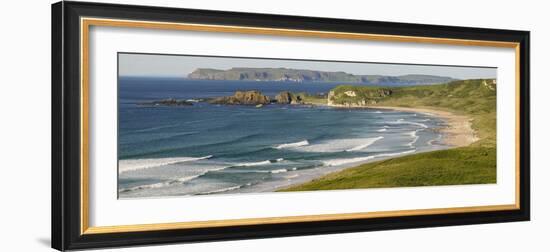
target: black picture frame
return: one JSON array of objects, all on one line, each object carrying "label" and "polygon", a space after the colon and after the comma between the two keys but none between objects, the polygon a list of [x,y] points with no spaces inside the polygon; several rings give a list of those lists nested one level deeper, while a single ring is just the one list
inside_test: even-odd
[{"label": "black picture frame", "polygon": [[[59,250],[66,250],[167,243],[211,241],[322,234],[459,225],[520,221],[530,220],[530,145],[529,40],[530,36],[528,31],[522,31],[384,22],[245,13],[143,6],[73,2],[64,1],[52,5],[52,159],[52,199],[51,203],[52,221],[52,247]],[[81,172],[78,168],[81,162],[80,137],[81,118],[80,101],[80,18],[86,16],[106,18],[146,20],[166,22],[179,22],[224,25],[342,32],[475,40],[487,40],[519,43],[520,58],[519,79],[520,83],[519,96],[519,170],[519,209],[509,210],[375,218],[328,221],[317,221],[221,227],[131,232],[120,232],[100,234],[81,234]]]}]

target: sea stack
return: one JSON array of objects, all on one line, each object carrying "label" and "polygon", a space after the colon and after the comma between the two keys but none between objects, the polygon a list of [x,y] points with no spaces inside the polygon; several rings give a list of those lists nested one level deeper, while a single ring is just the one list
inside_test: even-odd
[{"label": "sea stack", "polygon": [[299,95],[295,95],[288,91],[284,91],[275,96],[275,101],[280,104],[302,104],[302,100],[300,96]]},{"label": "sea stack", "polygon": [[209,103],[215,104],[238,105],[256,105],[261,104],[265,105],[270,103],[270,97],[263,95],[260,91],[252,90],[250,91],[236,91],[233,96],[220,97],[211,99]]}]

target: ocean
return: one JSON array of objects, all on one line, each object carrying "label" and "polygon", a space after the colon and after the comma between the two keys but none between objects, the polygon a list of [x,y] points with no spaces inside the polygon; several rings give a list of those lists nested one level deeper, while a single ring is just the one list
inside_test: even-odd
[{"label": "ocean", "polygon": [[262,107],[230,105],[216,105],[196,101],[193,106],[144,106],[139,103],[170,98],[196,100],[202,98],[232,95],[237,90],[258,90],[271,97],[282,91],[317,93],[326,93],[340,83],[251,82],[191,80],[171,78],[151,78],[121,77],[119,81],[118,124],[118,197],[124,198],[181,196],[229,193],[248,193],[271,192],[290,185],[305,182],[328,173],[368,161],[425,151],[447,148],[441,141],[442,136],[436,129],[444,126],[444,121],[427,114],[375,109],[353,109],[300,105],[267,105]]}]

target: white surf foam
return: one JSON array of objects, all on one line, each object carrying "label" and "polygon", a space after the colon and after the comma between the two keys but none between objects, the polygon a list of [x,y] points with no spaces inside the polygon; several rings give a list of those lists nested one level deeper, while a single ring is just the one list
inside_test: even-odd
[{"label": "white surf foam", "polygon": [[168,181],[151,184],[137,186],[129,188],[127,188],[119,190],[119,192],[126,192],[139,190],[160,188],[172,185],[185,183],[186,182],[199,177],[207,173],[205,172],[199,175],[187,176]]},{"label": "white surf foam", "polygon": [[273,148],[277,149],[281,149],[292,148],[303,146],[309,145],[309,142],[306,140],[301,141],[292,143],[287,143],[278,145]]},{"label": "white surf foam", "polygon": [[253,162],[247,163],[241,163],[234,166],[246,166],[244,167],[252,166],[256,166],[269,164],[272,163],[268,160],[264,160],[266,161]]},{"label": "white surf foam", "polygon": [[418,131],[417,130],[413,131],[412,131],[406,134],[410,136],[414,139],[406,145],[409,145],[407,146],[413,147],[413,144],[417,142],[419,138],[419,136],[417,134]]},{"label": "white surf foam", "polygon": [[247,171],[243,170],[242,171],[242,172],[246,172],[263,173],[271,173],[273,174],[286,172],[289,170],[285,169],[277,169],[275,170],[245,170]]},{"label": "white surf foam", "polygon": [[326,166],[333,166],[344,165],[344,164],[360,162],[369,160],[375,158],[375,156],[369,156],[365,157],[360,157],[344,159],[335,159],[323,161],[323,164]]},{"label": "white surf foam", "polygon": [[414,150],[410,150],[401,152],[391,153],[387,153],[375,155],[375,157],[389,157],[402,155],[407,154],[413,153],[417,150],[412,149]]},{"label": "white surf foam", "polygon": [[388,130],[386,128],[382,128],[376,131],[379,132],[384,132]]},{"label": "white surf foam", "polygon": [[186,162],[196,161],[206,159],[213,157],[211,154],[207,156],[199,157],[181,157],[165,158],[143,159],[137,159],[119,160],[119,173],[144,169],[152,168],[162,166],[179,163]]},{"label": "white surf foam", "polygon": [[233,166],[246,166],[244,167],[254,166],[267,165],[272,163],[281,162],[285,160],[283,158],[279,158],[275,160],[269,160],[254,162],[244,163],[240,163]]},{"label": "white surf foam", "polygon": [[359,138],[337,139],[323,141],[305,146],[295,148],[291,149],[295,151],[306,152],[317,152],[321,153],[340,152],[363,149],[367,147],[375,141],[379,140],[381,136],[370,138]]},{"label": "white surf foam", "polygon": [[[212,194],[225,192],[234,190],[242,188],[245,185],[236,185],[238,186],[234,186],[218,189],[202,193],[199,194]],[[251,185],[251,183],[246,184],[249,185]]]},{"label": "white surf foam", "polygon": [[428,128],[428,126],[426,124],[414,122],[406,122],[406,123],[419,126],[423,128]]},{"label": "white surf foam", "polygon": [[274,174],[287,172],[289,170],[285,169],[277,169],[275,170],[271,170],[270,172]]},{"label": "white surf foam", "polygon": [[377,141],[384,138],[385,137],[379,136],[379,137],[367,139],[369,140],[365,143],[357,146],[346,150],[347,152],[358,151],[365,149],[369,146],[373,144]]},{"label": "white surf foam", "polygon": [[214,168],[206,170],[203,171],[198,174],[191,175],[179,177],[162,182],[150,184],[136,186],[134,187],[121,189],[119,192],[126,192],[146,189],[150,189],[161,188],[169,186],[175,186],[173,185],[183,184],[187,182],[205,175],[209,172],[223,170],[229,167],[230,166],[226,166],[224,167]]},{"label": "white surf foam", "polygon": [[396,121],[392,121],[386,122],[384,123],[393,124],[406,124],[415,125],[423,128],[427,128],[429,127],[425,124],[416,122],[405,121],[404,119],[400,119]]},{"label": "white surf foam", "polygon": [[345,164],[361,162],[367,161],[375,158],[382,157],[389,157],[402,155],[412,153],[416,151],[417,150],[412,150],[394,153],[388,153],[373,155],[374,156],[359,157],[343,159],[335,159],[323,161],[324,166],[334,166],[345,165]]}]

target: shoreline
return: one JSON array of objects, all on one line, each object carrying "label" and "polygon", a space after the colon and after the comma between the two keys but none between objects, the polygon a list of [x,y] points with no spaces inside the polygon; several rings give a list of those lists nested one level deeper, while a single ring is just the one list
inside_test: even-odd
[{"label": "shoreline", "polygon": [[[424,114],[436,117],[444,121],[446,125],[441,127],[434,127],[430,129],[441,134],[441,142],[443,142],[445,147],[442,149],[450,149],[460,147],[467,146],[479,140],[471,126],[471,118],[467,116],[455,114],[451,112],[431,108],[419,107],[412,108],[408,107],[380,106],[346,106],[322,103],[310,103],[303,105],[327,107],[327,108],[354,109],[387,110],[400,111],[412,113]],[[346,170],[355,168],[365,164],[395,158],[406,156],[411,156],[422,153],[435,151],[438,149],[428,149],[430,150],[417,151],[389,156],[373,157],[372,159],[334,166],[322,167],[322,171],[317,169],[308,174],[300,178],[290,176],[286,184],[273,185],[270,189],[257,191],[257,189],[249,190],[253,188],[239,188],[235,191],[231,190],[226,192],[214,193],[214,194],[239,193],[278,192],[290,188],[302,185],[334,173],[338,173]],[[126,198],[132,198],[131,196]]]},{"label": "shoreline", "polygon": [[458,115],[451,112],[429,108],[413,108],[403,107],[381,106],[370,106],[365,108],[381,109],[390,110],[421,113],[424,114],[433,115],[442,119],[447,123],[447,126],[439,129],[443,136],[443,141],[444,143],[453,147],[460,147],[467,146],[480,140],[477,136],[477,132],[472,128],[472,118],[462,115]]},{"label": "shoreline", "polygon": [[311,103],[307,105],[322,106],[338,108],[361,109],[375,109],[390,110],[425,114],[435,116],[445,121],[448,126],[438,129],[443,134],[443,143],[452,147],[460,147],[467,146],[480,140],[476,132],[472,127],[472,118],[464,115],[458,115],[448,111],[422,107],[417,107],[413,108],[409,107],[387,106],[378,106],[374,105],[364,106],[351,106],[331,104],[321,104]]},{"label": "shoreline", "polygon": [[[405,107],[383,106],[341,106],[324,104],[324,106],[340,108],[367,109],[375,109],[401,111],[432,115],[444,120],[448,126],[438,129],[442,134],[442,141],[449,146],[449,149],[467,146],[479,140],[476,132],[471,126],[472,119],[470,117],[462,115],[457,115],[451,112],[429,108],[413,108]],[[348,169],[352,169],[365,164],[404,156],[415,155],[421,153],[434,151],[433,149],[428,151],[418,152],[388,157],[376,158],[339,167],[330,171],[319,177],[311,178],[307,181],[303,181],[286,185],[275,189],[274,192],[282,191],[286,189],[302,185],[330,174],[341,172]]]}]

